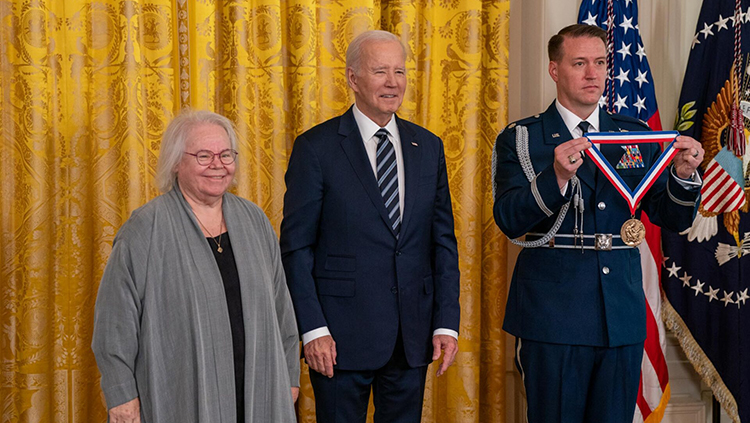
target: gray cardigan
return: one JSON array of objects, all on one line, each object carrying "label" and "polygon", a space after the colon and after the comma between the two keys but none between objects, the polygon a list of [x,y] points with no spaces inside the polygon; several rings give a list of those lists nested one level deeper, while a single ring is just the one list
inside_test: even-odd
[{"label": "gray cardigan", "polygon": [[[92,346],[102,378],[102,385],[108,409],[140,397],[142,422],[236,422],[233,356],[229,317],[221,276],[209,246],[189,205],[176,187],[136,210],[118,232],[100,285],[96,305]],[[228,193],[223,196],[223,212],[230,236],[240,279],[245,335],[245,422],[296,422],[290,388],[299,385],[300,360],[298,335],[294,312],[285,281],[276,235],[264,213],[253,203]]]}]

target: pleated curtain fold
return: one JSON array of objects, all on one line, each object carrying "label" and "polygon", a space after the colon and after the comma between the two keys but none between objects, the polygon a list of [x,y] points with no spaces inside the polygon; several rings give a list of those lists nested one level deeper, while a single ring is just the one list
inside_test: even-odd
[{"label": "pleated curtain fold", "polygon": [[[332,0],[0,0],[0,419],[4,422],[106,422],[98,372],[90,347],[96,291],[117,230],[133,210],[158,194],[153,178],[161,137],[168,121],[184,108],[210,109],[232,119],[240,137],[237,184],[232,191],[259,204],[278,231],[282,216],[285,170],[295,136],[314,125],[345,111],[354,100],[345,80],[345,53],[348,43],[364,29],[386,29],[398,35],[407,47],[407,93],[398,116],[418,123],[440,136],[444,143],[460,253],[462,318],[457,362],[444,377],[436,378],[431,367],[425,395],[424,422],[503,422],[505,414],[505,338],[501,326],[507,286],[506,241],[493,222],[490,163],[495,136],[507,123],[509,0],[336,1]],[[298,409],[300,422],[314,422],[314,402],[305,365]]]}]

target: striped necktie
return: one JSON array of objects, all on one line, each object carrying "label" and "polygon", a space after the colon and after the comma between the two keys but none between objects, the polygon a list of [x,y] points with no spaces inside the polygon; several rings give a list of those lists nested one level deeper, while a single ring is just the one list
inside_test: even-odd
[{"label": "striped necktie", "polygon": [[396,157],[394,148],[388,137],[389,133],[385,128],[381,128],[374,134],[378,139],[377,152],[376,157],[378,185],[391,223],[392,230],[398,238],[401,223],[399,199],[398,174]]}]

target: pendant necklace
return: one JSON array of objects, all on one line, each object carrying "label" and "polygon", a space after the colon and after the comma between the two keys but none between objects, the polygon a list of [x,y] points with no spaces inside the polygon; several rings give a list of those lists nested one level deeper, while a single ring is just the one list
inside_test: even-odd
[{"label": "pendant necklace", "polygon": [[[221,253],[223,252],[223,248],[221,246],[221,239],[223,234],[224,233],[220,233],[218,241],[216,239],[206,227],[200,220],[197,215],[198,214],[193,213],[201,226],[209,235],[212,240],[213,240],[217,247],[217,251]],[[220,231],[221,232],[221,230],[224,225],[224,222],[223,213],[221,222]]]}]

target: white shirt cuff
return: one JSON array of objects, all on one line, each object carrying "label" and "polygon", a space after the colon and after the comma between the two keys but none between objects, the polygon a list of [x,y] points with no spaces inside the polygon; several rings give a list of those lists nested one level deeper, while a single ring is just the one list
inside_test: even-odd
[{"label": "white shirt cuff", "polygon": [[307,344],[313,340],[322,337],[331,335],[329,329],[325,326],[307,332],[302,335],[303,346]]},{"label": "white shirt cuff", "polygon": [[700,176],[699,172],[695,171],[693,173],[689,179],[683,179],[677,176],[673,166],[671,166],[671,171],[670,171],[672,175],[675,179],[684,189],[689,190],[694,190],[701,187],[703,182]]},{"label": "white shirt cuff", "polygon": [[569,182],[566,182],[564,186],[561,188],[560,189],[560,194],[564,196],[566,191],[567,191],[568,186]]},{"label": "white shirt cuff", "polygon": [[438,328],[440,329],[436,329],[433,333],[433,336],[440,335],[448,335],[458,340],[458,332],[450,329],[442,328]]},{"label": "white shirt cuff", "polygon": [[[305,333],[302,337],[303,346],[315,339],[325,336],[331,335],[329,329],[326,327],[321,327]],[[450,329],[441,328],[437,329],[433,332],[433,336],[440,335],[448,335],[458,340],[458,332]]]}]

